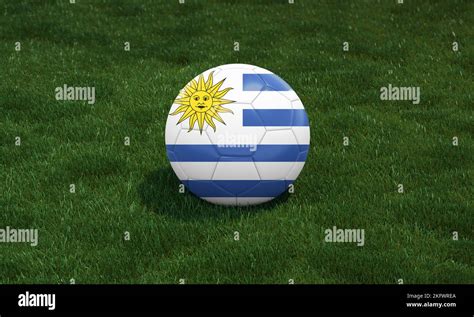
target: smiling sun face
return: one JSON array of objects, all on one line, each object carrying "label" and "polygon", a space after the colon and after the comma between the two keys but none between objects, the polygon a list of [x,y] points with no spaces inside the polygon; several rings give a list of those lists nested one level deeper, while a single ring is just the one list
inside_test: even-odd
[{"label": "smiling sun face", "polygon": [[204,79],[204,75],[200,74],[198,81],[194,79],[186,86],[175,101],[175,103],[181,105],[172,113],[169,115],[176,115],[180,113],[183,113],[177,124],[179,124],[189,118],[189,132],[193,129],[196,122],[197,122],[201,135],[203,130],[205,122],[216,131],[216,126],[213,120],[216,120],[224,124],[226,124],[219,114],[220,113],[234,113],[229,109],[222,106],[222,105],[236,102],[231,100],[221,99],[233,88],[226,88],[219,91],[225,80],[224,79],[213,85],[213,72],[211,72],[206,82]]}]

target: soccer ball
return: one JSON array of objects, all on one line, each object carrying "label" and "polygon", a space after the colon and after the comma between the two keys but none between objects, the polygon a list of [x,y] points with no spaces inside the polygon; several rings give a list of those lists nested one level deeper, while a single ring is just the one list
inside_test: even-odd
[{"label": "soccer ball", "polygon": [[212,203],[227,205],[252,205],[269,201],[285,192],[290,185],[296,180],[304,165],[309,148],[310,138],[309,121],[301,101],[289,85],[278,76],[267,70],[256,66],[243,64],[227,64],[210,69],[192,79],[180,92],[172,105],[166,124],[165,138],[167,154],[174,172],[187,189],[195,195]]}]

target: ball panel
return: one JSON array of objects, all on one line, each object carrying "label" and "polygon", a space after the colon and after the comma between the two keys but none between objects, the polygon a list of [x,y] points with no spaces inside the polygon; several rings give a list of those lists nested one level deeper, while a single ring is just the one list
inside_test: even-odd
[{"label": "ball panel", "polygon": [[214,173],[212,176],[212,180],[260,180],[261,178],[257,170],[254,162],[229,162],[221,161],[218,162]]},{"label": "ball panel", "polygon": [[291,91],[291,87],[281,78],[278,75],[274,74],[260,74],[258,75],[262,78],[266,85],[268,87],[272,90],[281,91]]},{"label": "ball panel", "polygon": [[300,154],[301,150],[300,146],[296,144],[260,144],[257,148],[252,157],[255,162],[293,162],[297,161]]},{"label": "ball panel", "polygon": [[180,180],[187,180],[191,179],[198,180],[207,180],[211,179],[217,166],[217,162],[171,162],[172,166],[179,166],[179,170],[181,173],[177,175]]},{"label": "ball panel", "polygon": [[[259,67],[255,67],[252,69],[254,73],[259,74],[270,74],[275,75],[278,79],[284,83],[283,86],[289,87],[290,89],[289,90],[279,91],[280,94],[286,98],[291,101],[295,100],[299,100],[299,98],[294,90],[292,90],[288,83],[272,72],[266,69]],[[270,87],[274,87],[274,85],[268,83],[269,80],[264,80],[265,84],[265,91],[267,91],[276,90]],[[276,85],[280,88],[281,85]],[[262,80],[265,77],[263,76]]]},{"label": "ball panel", "polygon": [[176,117],[170,116],[168,114],[168,117],[165,129],[165,144],[168,145],[172,145],[176,144],[179,135],[181,131],[181,129],[176,126],[178,119],[174,118]]},{"label": "ball panel", "polygon": [[203,199],[211,203],[219,205],[232,206],[234,206],[238,204],[237,199],[236,197],[204,197],[201,199]]},{"label": "ball panel", "polygon": [[292,108],[292,104],[290,100],[283,96],[279,91],[270,90],[258,95],[255,100],[252,101],[252,107],[260,109],[287,109]]},{"label": "ball panel", "polygon": [[296,180],[301,172],[305,164],[305,162],[295,162],[295,163],[291,169],[289,171],[285,178],[289,180]]},{"label": "ball panel", "polygon": [[290,101],[291,103],[291,108],[294,109],[300,109],[304,110],[304,106],[300,99],[298,98],[295,100]]},{"label": "ball panel", "polygon": [[202,198],[207,197],[234,197],[236,196],[234,192],[228,190],[222,186],[219,181],[205,180],[194,180],[190,179],[182,182],[191,192],[197,196]]},{"label": "ball panel", "polygon": [[265,128],[267,132],[274,131],[287,131],[291,130],[291,126],[266,126]]},{"label": "ball panel", "polygon": [[247,185],[247,189],[240,193],[239,197],[276,197],[283,193],[292,181],[280,180],[263,180],[258,182],[254,182],[254,187],[251,182]]},{"label": "ball panel", "polygon": [[235,101],[240,104],[245,103],[251,103],[260,93],[260,91],[247,91],[243,94],[243,74],[248,73],[252,73],[252,70],[238,69],[229,69],[225,68],[215,77],[216,81],[220,80],[225,79],[223,86],[228,87],[234,88],[225,95],[225,99],[231,100]]},{"label": "ball panel", "polygon": [[199,130],[192,130],[188,133],[188,129],[178,129],[182,131],[181,132],[178,136],[175,142],[175,144],[190,144],[188,145],[197,144],[205,144],[212,145],[212,142],[209,137],[207,133],[208,132],[203,130],[202,136]]},{"label": "ball panel", "polygon": [[[283,97],[292,102],[296,102],[300,101],[301,102],[298,96],[294,90],[291,90],[287,91],[279,91],[279,94]],[[303,105],[301,103],[301,109],[304,109]]]},{"label": "ball panel", "polygon": [[188,178],[187,174],[186,173],[181,167],[179,162],[172,162],[174,161],[170,162],[172,168],[179,180],[187,180]]},{"label": "ball panel", "polygon": [[300,161],[304,162],[306,161],[309,150],[309,145],[301,145],[299,146],[300,150],[300,153],[298,154],[297,161]]},{"label": "ball panel", "polygon": [[290,127],[282,127],[282,129],[280,130],[274,130],[266,131],[266,132],[262,140],[262,144],[298,144],[298,142],[295,136],[295,135]]},{"label": "ball panel", "polygon": [[291,171],[295,170],[295,166],[302,167],[304,164],[304,162],[255,162],[256,167],[260,176],[262,180],[295,180],[299,174],[291,173]]},{"label": "ball panel", "polygon": [[293,133],[297,141],[297,144],[303,145],[307,145],[310,144],[310,131],[309,127],[291,127],[290,131]]},{"label": "ball panel", "polygon": [[274,199],[274,197],[237,197],[236,204],[240,206],[246,206],[259,204],[264,203],[270,201]]},{"label": "ball panel", "polygon": [[272,72],[267,69],[261,67],[255,66],[254,65],[252,69],[254,73],[259,74],[259,73],[264,74],[273,74],[273,72]]}]

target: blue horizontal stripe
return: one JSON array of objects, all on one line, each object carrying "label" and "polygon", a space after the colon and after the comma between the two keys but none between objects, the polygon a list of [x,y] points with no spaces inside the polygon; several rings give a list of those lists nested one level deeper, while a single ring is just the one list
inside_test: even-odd
[{"label": "blue horizontal stripe", "polygon": [[275,197],[286,191],[289,185],[293,183],[293,180],[212,180],[188,180],[182,182],[192,193],[200,197]]},{"label": "blue horizontal stripe", "polygon": [[290,86],[283,80],[275,74],[243,74],[243,91],[287,91],[292,90]]},{"label": "blue horizontal stripe", "polygon": [[296,110],[288,109],[243,109],[243,126],[309,126],[309,121],[307,116],[305,110],[301,109]]},{"label": "blue horizontal stripe", "polygon": [[309,145],[300,145],[296,144],[280,145],[273,144],[257,145],[255,147],[227,147],[216,145],[185,145],[180,144],[176,145],[166,145],[168,158],[173,162],[215,162],[219,161],[230,162],[249,162],[253,161],[260,162],[295,162],[297,161],[304,162],[307,156]]}]

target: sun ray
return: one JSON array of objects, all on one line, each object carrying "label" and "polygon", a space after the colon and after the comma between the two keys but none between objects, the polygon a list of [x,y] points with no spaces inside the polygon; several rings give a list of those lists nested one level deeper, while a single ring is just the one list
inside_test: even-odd
[{"label": "sun ray", "polygon": [[199,77],[197,88],[198,91],[205,91],[206,89],[205,85],[204,76],[201,74]]},{"label": "sun ray", "polygon": [[212,109],[208,111],[212,117],[225,125],[225,122],[224,121],[217,112],[213,109]]},{"label": "sun ray", "polygon": [[197,89],[197,82],[194,78],[189,84],[190,87],[196,91]]},{"label": "sun ray", "polygon": [[213,100],[213,105],[220,105],[227,104],[235,102],[234,101],[223,99],[216,99],[218,100]]},{"label": "sun ray", "polygon": [[188,132],[191,132],[189,131],[193,130],[195,123],[197,119],[197,116],[195,112],[191,117],[189,123],[189,128]]},{"label": "sun ray", "polygon": [[228,87],[230,88],[227,88],[223,90],[218,92],[214,95],[213,94],[213,98],[219,99],[220,98],[221,98],[226,95],[229,91],[233,89],[233,88]]},{"label": "sun ray", "polygon": [[208,89],[211,88],[213,84],[213,75],[214,71],[212,71],[209,75],[208,79],[206,83],[206,90],[210,90]]},{"label": "sun ray", "polygon": [[203,126],[204,128],[204,123],[205,113],[196,113],[197,115],[197,119],[199,127],[201,133],[202,135]]},{"label": "sun ray", "polygon": [[220,106],[215,106],[214,108],[217,112],[228,113],[232,113],[234,112],[230,109]]},{"label": "sun ray", "polygon": [[216,131],[216,127],[213,121],[212,122],[213,117],[211,115],[207,114],[205,114],[205,121],[213,128],[214,132]]},{"label": "sun ray", "polygon": [[214,96],[218,91],[218,90],[222,85],[223,84],[225,79],[224,79],[220,81],[209,89],[208,92],[210,95],[214,97]]},{"label": "sun ray", "polygon": [[181,112],[185,112],[185,110],[190,106],[188,105],[183,105],[179,107],[172,113],[169,115],[175,115]]},{"label": "sun ray", "polygon": [[176,104],[187,105],[189,106],[190,101],[190,97],[181,97],[183,98],[176,99],[175,102]]},{"label": "sun ray", "polygon": [[182,122],[186,119],[188,118],[196,112],[190,107],[189,107],[180,119],[179,118],[178,124]]},{"label": "sun ray", "polygon": [[194,89],[189,85],[188,85],[186,86],[185,86],[184,90],[186,98],[187,97],[191,97],[192,95],[196,90]]}]

